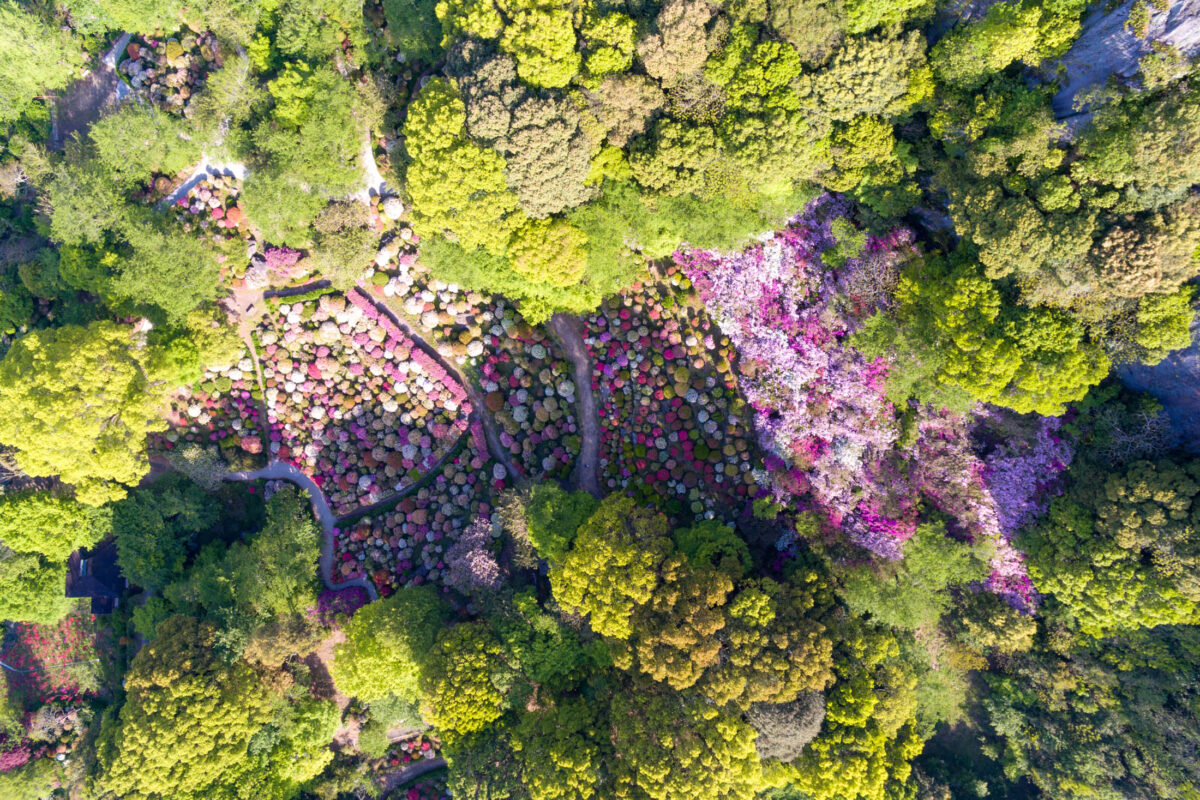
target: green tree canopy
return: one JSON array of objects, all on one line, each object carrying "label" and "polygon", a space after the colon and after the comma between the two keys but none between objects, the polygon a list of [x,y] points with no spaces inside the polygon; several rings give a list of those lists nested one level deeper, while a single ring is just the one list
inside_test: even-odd
[{"label": "green tree canopy", "polygon": [[0,362],[0,401],[9,412],[0,423],[0,442],[14,448],[21,469],[32,476],[59,476],[62,481],[75,486],[78,501],[95,506],[124,495],[126,486],[136,484],[148,469],[144,446],[146,434],[166,427],[158,412],[163,393],[146,370],[149,354],[129,327],[109,322],[95,322],[86,327],[70,325],[31,332],[17,341]]},{"label": "green tree canopy", "polygon": [[81,504],[69,497],[54,493],[27,490],[0,496],[0,542],[17,552],[42,554],[50,561],[65,561],[70,554],[79,548],[91,546],[108,536],[112,525],[112,512],[110,508],[98,508]]},{"label": "green tree canopy", "polygon": [[347,641],[337,647],[331,673],[342,692],[368,701],[394,695],[416,702],[420,698],[419,681],[422,665],[432,649],[440,627],[447,617],[448,611],[431,587],[414,587],[401,590],[391,597],[371,604],[357,612],[345,629]]}]

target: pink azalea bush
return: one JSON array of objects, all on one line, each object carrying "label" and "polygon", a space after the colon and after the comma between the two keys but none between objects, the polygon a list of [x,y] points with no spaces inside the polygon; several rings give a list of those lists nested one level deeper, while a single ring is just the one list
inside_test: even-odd
[{"label": "pink azalea bush", "polygon": [[850,211],[843,201],[827,196],[812,202],[786,229],[739,253],[681,252],[674,257],[737,354],[740,385],[754,411],[754,425],[764,452],[768,493],[775,501],[819,511],[827,526],[851,542],[885,559],[902,558],[904,542],[914,533],[922,500],[951,517],[965,537],[990,541],[992,573],[986,584],[1019,608],[1030,610],[1038,600],[1024,568],[1024,557],[1008,539],[1016,529],[1045,508],[1054,476],[1070,462],[1070,448],[1056,435],[1058,420],[1043,420],[1032,443],[998,445],[985,461],[976,454],[972,437],[972,416],[922,407],[911,408],[910,434],[902,440],[899,413],[886,398],[887,362],[867,359],[846,340],[868,315],[885,303],[903,262],[917,254],[911,232],[899,228],[882,237],[868,237],[862,253],[832,268],[821,256],[835,243],[830,224]]}]

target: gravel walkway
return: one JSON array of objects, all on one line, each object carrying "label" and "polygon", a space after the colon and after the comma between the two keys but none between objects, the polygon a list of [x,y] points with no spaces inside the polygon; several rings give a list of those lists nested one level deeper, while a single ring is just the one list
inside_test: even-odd
[{"label": "gravel walkway", "polygon": [[568,358],[572,361],[577,392],[577,410],[581,425],[582,445],[573,478],[578,488],[590,493],[597,498],[601,497],[598,472],[599,448],[601,434],[596,402],[592,387],[592,376],[593,366],[584,343],[582,321],[577,317],[565,314],[556,314],[550,320],[549,327],[560,342]]}]

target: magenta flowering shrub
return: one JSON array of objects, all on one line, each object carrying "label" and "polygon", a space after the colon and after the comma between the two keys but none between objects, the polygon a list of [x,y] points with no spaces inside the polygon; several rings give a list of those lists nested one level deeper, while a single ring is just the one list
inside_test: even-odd
[{"label": "magenta flowering shrub", "polygon": [[[869,361],[844,341],[867,308],[840,291],[837,272],[823,265],[820,253],[833,244],[829,221],[847,211],[843,202],[827,198],[813,202],[792,224],[763,243],[731,256],[696,250],[675,256],[720,328],[740,354],[741,389],[756,412],[755,421],[761,445],[774,456],[775,488],[780,495],[809,493],[835,526],[848,520],[859,541],[884,556],[895,557],[897,548],[887,540],[906,537],[913,528],[905,522],[884,523],[879,510],[893,507],[884,470],[898,435],[894,409],[885,397],[886,364],[881,360]],[[899,230],[883,240],[869,239],[864,255],[845,264],[843,272],[862,268],[861,259],[893,268],[913,253],[910,234]]]},{"label": "magenta flowering shrub", "polygon": [[1069,441],[1060,435],[1061,422],[1060,418],[1041,418],[1031,441],[1009,441],[999,444],[985,459],[984,480],[996,503],[999,527],[1006,537],[1011,537],[1027,523],[1047,510],[1050,500],[1061,491],[1061,476],[1073,459],[1073,449]]},{"label": "magenta flowering shrub", "polygon": [[25,744],[18,744],[11,748],[0,752],[0,773],[7,772],[23,766],[31,759],[32,753],[29,747]]}]

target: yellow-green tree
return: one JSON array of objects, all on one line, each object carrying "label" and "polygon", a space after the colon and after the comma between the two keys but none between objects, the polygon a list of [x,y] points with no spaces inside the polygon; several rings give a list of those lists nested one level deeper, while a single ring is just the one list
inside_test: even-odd
[{"label": "yellow-green tree", "polygon": [[19,339],[0,362],[0,402],[7,411],[0,420],[0,442],[14,449],[19,467],[30,476],[56,476],[75,487],[77,500],[95,506],[124,496],[127,486],[136,484],[149,468],[145,450],[145,435],[167,427],[159,412],[164,390],[147,371],[149,355],[131,328],[102,320],[85,327],[72,325],[34,331]]},{"label": "yellow-green tree", "polygon": [[420,696],[419,685],[421,665],[433,646],[439,628],[447,616],[447,609],[430,586],[404,588],[389,598],[373,603],[358,611],[346,627],[346,642],[337,646],[331,670],[332,677],[342,692],[368,701],[394,695],[416,702]]},{"label": "yellow-green tree", "polygon": [[498,254],[504,252],[513,234],[526,220],[515,194],[506,186],[504,158],[498,153],[475,144],[466,134],[466,110],[458,91],[445,79],[436,79],[429,82],[408,108],[404,131],[406,149],[411,159],[406,171],[406,187],[411,200],[414,228],[423,236],[444,236],[454,238],[468,251],[480,247]]},{"label": "yellow-green tree", "polygon": [[143,800],[207,798],[222,787],[234,787],[245,772],[256,766],[248,755],[251,740],[270,718],[270,701],[256,674],[242,661],[230,666],[214,655],[215,629],[186,617],[172,617],[159,625],[156,638],[137,655],[125,679],[126,699],[114,726],[106,728],[98,744],[95,789],[97,796]]},{"label": "yellow-green tree", "polygon": [[627,639],[632,633],[632,618],[635,608],[650,601],[659,582],[658,568],[671,548],[667,518],[655,511],[637,508],[631,498],[611,494],[579,530],[572,547],[560,562],[550,564],[550,578],[556,600],[568,611],[586,616],[593,630],[602,635],[620,639]]},{"label": "yellow-green tree", "polygon": [[615,757],[610,767],[612,785],[610,797],[620,800],[692,800],[698,797],[711,797],[729,800],[752,800],[762,785],[762,769],[754,746],[755,732],[739,715],[721,710],[707,702],[652,686],[635,685],[614,695],[610,709],[610,728]]},{"label": "yellow-green tree", "polygon": [[442,631],[429,654],[421,677],[422,715],[445,736],[462,737],[481,731],[503,715],[505,697],[496,683],[507,670],[501,659],[500,642],[483,621],[459,624]]}]

